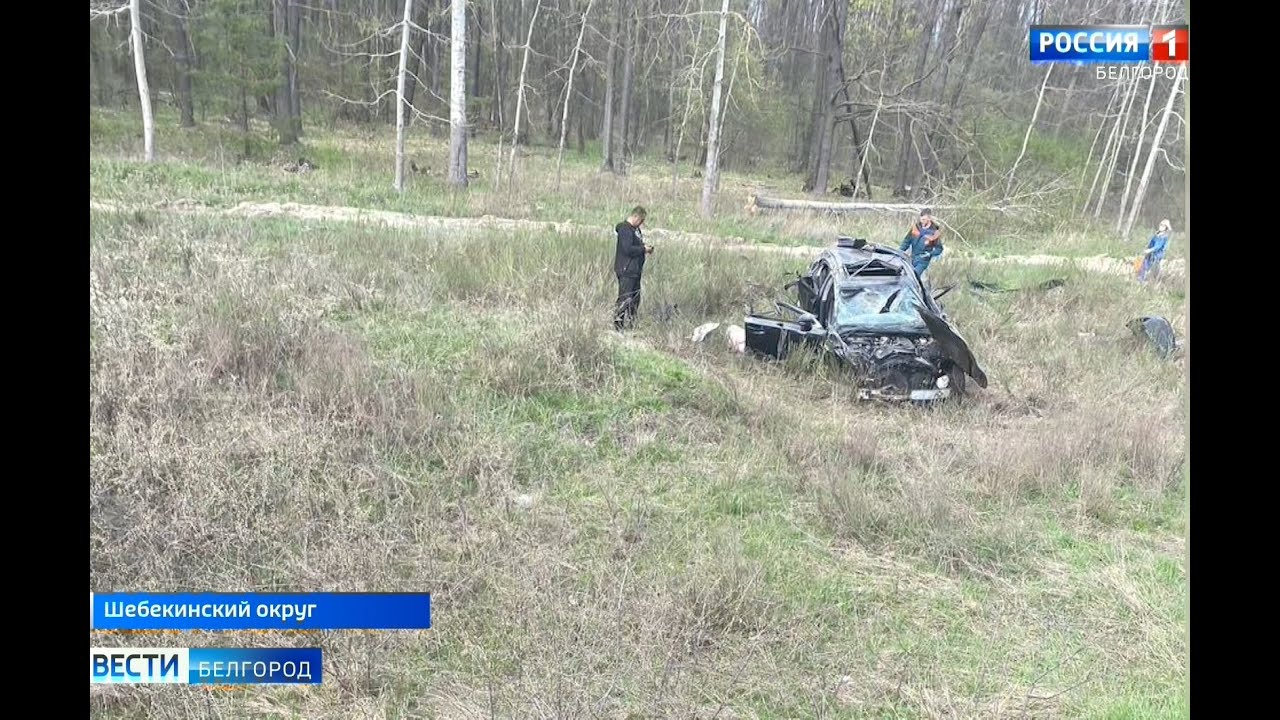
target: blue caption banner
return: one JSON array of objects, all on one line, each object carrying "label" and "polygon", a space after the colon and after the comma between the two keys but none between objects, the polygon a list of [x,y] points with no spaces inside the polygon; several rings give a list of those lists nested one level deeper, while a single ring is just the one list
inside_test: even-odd
[{"label": "blue caption banner", "polygon": [[371,630],[424,630],[430,628],[430,595],[426,593],[115,593],[91,594],[91,629],[103,631],[156,630],[337,630],[348,629]]},{"label": "blue caption banner", "polygon": [[90,648],[91,684],[178,684],[201,685],[320,685],[322,680],[322,650],[317,648]]},{"label": "blue caption banner", "polygon": [[1034,25],[1029,28],[1030,61],[1034,63],[1060,62],[1067,63],[1143,63],[1151,60],[1151,35],[1149,27],[1140,25],[1066,25],[1062,26]]}]

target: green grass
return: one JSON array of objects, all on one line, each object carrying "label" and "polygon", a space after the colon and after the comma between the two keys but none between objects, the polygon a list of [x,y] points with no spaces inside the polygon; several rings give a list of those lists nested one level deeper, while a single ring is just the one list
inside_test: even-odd
[{"label": "green grass", "polygon": [[[1184,662],[1181,369],[1132,343],[1123,323],[1136,314],[1162,313],[1182,325],[1177,294],[1094,273],[957,261],[937,265],[935,284],[961,283],[944,301],[993,381],[967,401],[929,410],[858,403],[834,376],[734,355],[718,333],[696,346],[687,337],[703,321],[740,322],[744,303],[766,300],[805,259],[672,245],[653,258],[638,330],[622,339],[609,332],[611,245],[588,233],[421,234],[355,224],[91,211],[91,588],[425,590],[433,592],[433,630],[413,635],[320,633],[268,641],[324,647],[325,685],[304,691],[263,688],[212,694],[192,689],[95,688],[90,701],[102,717],[185,717],[192,702],[219,716],[377,717],[565,716],[744,718],[1002,716],[1133,718],[1181,717]],[[95,186],[124,195],[141,174],[177,171],[95,158],[90,176],[112,166],[128,176]],[[1025,287],[1054,276],[1066,279],[1062,288],[980,295],[967,290],[968,278]],[[265,168],[234,176],[236,199]],[[148,200],[174,188],[147,183]]]}]

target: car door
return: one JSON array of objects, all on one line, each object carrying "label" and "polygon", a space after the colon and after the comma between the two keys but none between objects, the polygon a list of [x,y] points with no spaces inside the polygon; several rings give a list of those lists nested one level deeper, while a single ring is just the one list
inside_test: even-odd
[{"label": "car door", "polygon": [[826,264],[820,260],[810,267],[803,276],[787,286],[788,288],[795,287],[799,307],[805,311],[821,317],[818,306],[819,293],[830,274]]},{"label": "car door", "polygon": [[786,358],[797,346],[820,347],[825,338],[826,331],[813,315],[793,306],[778,302],[778,311],[775,315],[751,314],[745,318],[744,325],[746,346],[755,353],[781,360]]}]

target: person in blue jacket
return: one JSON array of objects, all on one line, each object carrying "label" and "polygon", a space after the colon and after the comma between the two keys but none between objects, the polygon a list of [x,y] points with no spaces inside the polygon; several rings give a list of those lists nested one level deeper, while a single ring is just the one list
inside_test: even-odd
[{"label": "person in blue jacket", "polygon": [[942,242],[942,229],[932,215],[931,209],[926,208],[921,211],[919,218],[913,222],[900,246],[900,251],[910,255],[915,272],[922,279],[932,260],[942,254],[944,250]]},{"label": "person in blue jacket", "polygon": [[1149,241],[1143,255],[1143,259],[1138,274],[1138,280],[1145,283],[1149,279],[1154,281],[1159,278],[1160,266],[1166,252],[1167,245],[1171,231],[1171,225],[1169,220],[1165,219],[1160,222],[1157,232]]}]

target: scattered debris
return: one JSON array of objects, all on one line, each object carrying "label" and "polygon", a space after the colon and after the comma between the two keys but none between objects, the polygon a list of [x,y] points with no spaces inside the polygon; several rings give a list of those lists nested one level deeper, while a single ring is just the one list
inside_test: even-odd
[{"label": "scattered debris", "polygon": [[1179,344],[1172,326],[1167,319],[1157,316],[1143,316],[1130,321],[1127,325],[1136,338],[1151,343],[1161,357],[1167,358],[1179,349]]},{"label": "scattered debris", "polygon": [[1066,285],[1066,280],[1061,278],[1053,278],[1031,286],[1014,287],[1006,286],[979,280],[969,280],[969,286],[972,291],[990,293],[998,293],[1028,290],[1046,291]]},{"label": "scattered debris", "polygon": [[726,331],[731,348],[736,352],[740,354],[745,353],[746,347],[746,335],[744,327],[736,325],[732,325]]},{"label": "scattered debris", "polygon": [[301,158],[296,162],[291,162],[286,164],[283,168],[286,172],[293,173],[306,173],[318,169],[318,166],[305,158]]},{"label": "scattered debris", "polygon": [[720,326],[720,323],[713,322],[709,323],[706,323],[695,328],[692,335],[692,341],[696,343],[701,342],[712,332]]}]

